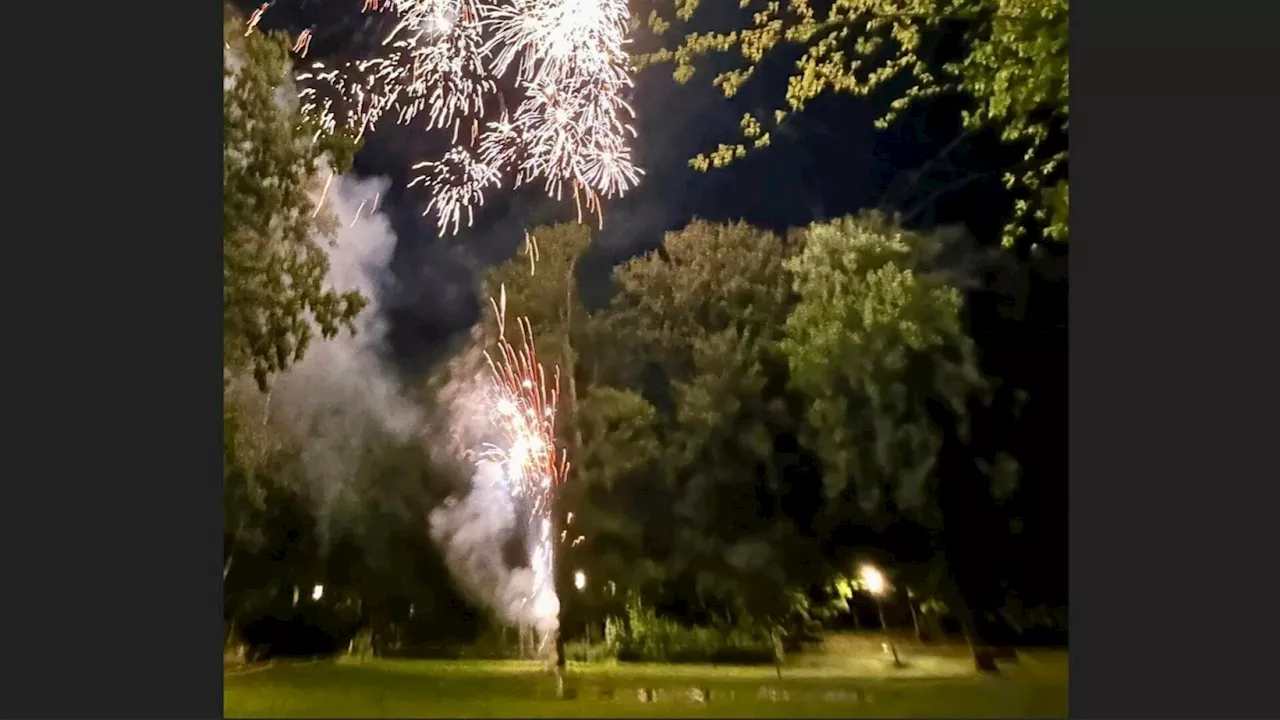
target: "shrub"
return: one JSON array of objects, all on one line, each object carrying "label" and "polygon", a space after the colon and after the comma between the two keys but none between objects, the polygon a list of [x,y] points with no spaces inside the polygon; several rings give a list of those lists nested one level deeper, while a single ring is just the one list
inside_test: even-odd
[{"label": "shrub", "polygon": [[629,603],[625,621],[619,617],[606,619],[604,651],[625,662],[705,663],[728,664],[768,664],[773,662],[775,650],[768,630],[725,625],[711,626],[687,626],[667,618],[659,617],[653,610],[636,603]]}]

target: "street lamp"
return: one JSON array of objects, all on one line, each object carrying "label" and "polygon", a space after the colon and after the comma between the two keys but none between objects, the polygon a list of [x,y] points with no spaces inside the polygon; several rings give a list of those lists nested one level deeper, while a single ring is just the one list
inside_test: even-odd
[{"label": "street lamp", "polygon": [[577,590],[581,591],[585,588],[586,582],[586,577],[584,572],[578,569],[574,574],[574,585]]},{"label": "street lamp", "polygon": [[888,633],[887,626],[883,612],[883,596],[888,588],[888,584],[882,572],[872,564],[862,565],[859,571],[861,579],[868,592],[875,598],[879,620],[888,640],[888,646],[893,656],[895,667],[902,667],[901,662],[891,635]]},{"label": "street lamp", "polygon": [[317,584],[313,587],[312,596],[313,601],[318,601],[322,598],[324,590],[324,586],[321,584]]}]

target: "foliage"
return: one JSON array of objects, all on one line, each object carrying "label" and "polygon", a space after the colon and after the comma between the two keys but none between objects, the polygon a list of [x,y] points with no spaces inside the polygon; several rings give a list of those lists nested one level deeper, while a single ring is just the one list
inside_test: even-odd
[{"label": "foliage", "polygon": [[[489,270],[483,278],[483,291],[486,297],[498,300],[502,289],[506,292],[507,324],[505,330],[508,340],[517,345],[520,337],[516,317],[528,317],[535,335],[539,354],[545,365],[558,365],[565,376],[572,374],[577,362],[573,348],[585,316],[577,290],[577,264],[593,240],[590,226],[574,223],[537,227],[530,234],[522,251],[508,261]],[[486,328],[494,327],[491,321],[486,323]]]},{"label": "foliage", "polygon": [[961,328],[961,298],[958,291],[912,269],[927,250],[927,240],[896,228],[882,215],[870,214],[812,226],[805,233],[804,250],[789,263],[800,299],[786,323],[786,340],[781,344],[791,369],[790,382],[810,402],[803,435],[823,460],[826,495],[837,506],[852,510],[842,501],[855,500],[864,516],[894,507],[918,511],[917,518],[936,521],[927,502],[942,438],[929,413],[928,403],[943,402],[963,420],[969,396],[986,391],[988,382],[977,372],[973,344]]},{"label": "foliage", "polygon": [[261,389],[266,389],[269,377],[301,359],[316,332],[329,338],[345,327],[355,332],[351,322],[367,302],[356,291],[340,293],[325,286],[329,262],[321,241],[336,231],[335,219],[315,208],[330,172],[342,172],[354,157],[354,142],[340,134],[319,133],[319,128],[299,112],[296,102],[281,92],[290,85],[289,40],[283,36],[254,33],[244,36],[241,23],[229,14],[224,20],[224,39],[228,47],[224,64],[224,298],[223,302],[224,378],[250,371]]},{"label": "foliage", "polygon": [[[1025,148],[1024,161],[1005,175],[1006,184],[1017,193],[1014,215],[1005,230],[1005,243],[1013,243],[1035,224],[1047,238],[1065,241],[1068,237],[1069,188],[1066,173],[1067,152],[1048,149],[1047,141],[1055,134],[1067,136],[1069,114],[1068,0],[834,0],[823,10],[811,0],[772,0],[760,4],[744,0],[741,6],[758,8],[744,26],[727,32],[690,32],[675,47],[637,58],[641,65],[672,62],[676,81],[686,82],[693,76],[699,56],[738,51],[746,65],[718,74],[712,82],[729,98],[739,92],[769,54],[785,44],[804,48],[788,80],[784,106],[768,117],[744,116],[741,123],[744,142],[719,146],[713,153],[699,155],[690,162],[696,168],[722,167],[745,155],[748,149],[769,146],[771,133],[825,91],[865,96],[881,90],[895,95],[879,125],[883,128],[915,102],[947,92],[960,92],[972,99],[975,109],[964,114],[965,128],[995,127],[1003,139]],[[944,31],[964,31],[965,51],[957,61],[940,63],[930,58],[931,40]],[[698,0],[673,0],[677,20],[689,22],[701,4]],[[673,24],[655,11],[650,14],[650,28],[660,35]]]},{"label": "foliage", "polygon": [[[696,221],[684,229],[667,235],[662,250],[630,261],[614,271],[619,291],[610,307],[592,315],[594,344],[625,369],[617,374],[627,388],[592,387],[592,402],[583,406],[584,423],[595,446],[583,460],[601,460],[584,476],[601,487],[583,497],[583,523],[593,523],[596,536],[588,532],[593,549],[614,554],[610,566],[627,569],[626,586],[634,589],[645,583],[661,585],[692,603],[734,615],[776,622],[793,610],[788,588],[815,566],[812,548],[779,506],[789,491],[773,443],[792,426],[777,347],[791,297],[785,263],[791,247],[776,235],[741,224],[720,225]],[[607,472],[605,458],[631,456],[626,465]]]},{"label": "foliage", "polygon": [[286,439],[266,422],[266,397],[242,378],[230,384],[224,392],[223,411],[223,450],[224,582],[239,555],[258,552],[270,542],[270,532],[280,498],[296,491],[297,467]]},{"label": "foliage", "polygon": [[619,660],[635,662],[750,664],[761,664],[774,662],[774,648],[772,639],[767,629],[733,626],[722,624],[711,626],[689,626],[658,615],[652,608],[635,601],[628,603],[625,623],[619,618],[609,618],[606,622],[605,642]]},{"label": "foliage", "polygon": [[591,479],[584,481],[610,489],[648,467],[659,457],[661,452],[656,433],[658,419],[655,408],[635,391],[604,386],[598,387],[592,386],[582,401],[584,449],[578,473]]},{"label": "foliage", "polygon": [[[434,465],[418,443],[404,445],[383,439],[365,446],[352,477],[344,479],[341,491],[318,500],[302,459],[305,439],[275,432],[264,420],[263,396],[244,378],[229,387],[224,408],[224,612],[230,626],[255,648],[284,653],[344,650],[354,638],[357,652],[365,641],[376,655],[439,641],[468,640],[469,623],[459,618],[472,612],[455,589],[442,557],[421,529],[426,510],[452,488],[452,478]],[[294,588],[308,588],[319,581],[326,586],[320,602],[294,602]]]}]

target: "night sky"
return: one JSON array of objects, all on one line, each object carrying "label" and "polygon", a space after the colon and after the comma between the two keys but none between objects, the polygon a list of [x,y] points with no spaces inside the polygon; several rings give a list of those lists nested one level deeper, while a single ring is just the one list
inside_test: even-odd
[{"label": "night sky", "polygon": [[[885,109],[882,98],[822,97],[773,136],[773,144],[724,169],[701,173],[688,167],[689,157],[739,139],[738,122],[745,112],[768,116],[782,96],[787,71],[796,56],[790,52],[777,53],[738,96],[727,100],[710,83],[716,68],[708,63],[686,86],[672,81],[669,67],[655,67],[638,75],[632,105],[637,112],[635,156],[646,173],[641,186],[622,198],[605,203],[605,227],[582,266],[582,291],[588,304],[605,302],[611,265],[658,246],[665,231],[678,229],[694,218],[737,220],[781,230],[883,204],[909,212],[921,206],[912,221],[917,224],[959,223],[985,244],[997,235],[1002,202],[997,173],[984,178],[995,144],[976,137],[955,146],[943,161],[932,164],[930,177],[915,181],[911,173],[921,168],[958,136],[959,104],[942,100],[921,108],[882,133],[872,123]],[[393,271],[396,279],[388,299],[391,348],[405,371],[416,375],[447,350],[448,340],[477,320],[481,306],[475,291],[477,269],[505,260],[521,245],[525,227],[574,217],[572,202],[550,203],[535,190],[494,193],[478,214],[475,226],[449,238],[437,238],[432,218],[420,216],[429,196],[421,189],[405,190],[412,164],[439,154],[444,141],[415,127],[386,125],[367,136],[354,170],[360,175],[389,177],[393,184],[383,203],[399,239]],[[261,24],[264,29],[313,30],[314,38],[307,61],[366,55],[386,33],[386,15],[360,14],[358,1],[313,0],[273,5]],[[930,203],[919,202],[960,177],[965,185]],[[655,42],[642,28],[635,47],[648,50]],[[727,20],[703,12],[712,23]],[[739,12],[726,5],[718,12]]]}]

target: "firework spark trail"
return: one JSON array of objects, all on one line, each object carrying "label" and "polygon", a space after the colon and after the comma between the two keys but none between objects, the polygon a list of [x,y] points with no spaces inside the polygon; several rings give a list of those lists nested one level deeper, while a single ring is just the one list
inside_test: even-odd
[{"label": "firework spark trail", "polygon": [[247,37],[254,29],[257,26],[266,10],[270,7],[270,2],[264,2],[261,6],[255,9],[247,23],[247,27],[244,35]]},{"label": "firework spark trail", "polygon": [[310,29],[301,31],[293,47],[293,51],[299,53],[301,57],[305,58],[309,48],[313,33]]},{"label": "firework spark trail", "polygon": [[473,157],[466,149],[454,146],[439,161],[429,161],[417,164],[412,168],[422,172],[407,185],[411,188],[421,183],[433,188],[434,192],[424,215],[435,211],[439,235],[443,235],[451,223],[454,234],[459,229],[463,212],[467,215],[467,226],[470,227],[474,219],[474,208],[483,204],[485,188],[499,184],[500,176],[496,169]]}]

